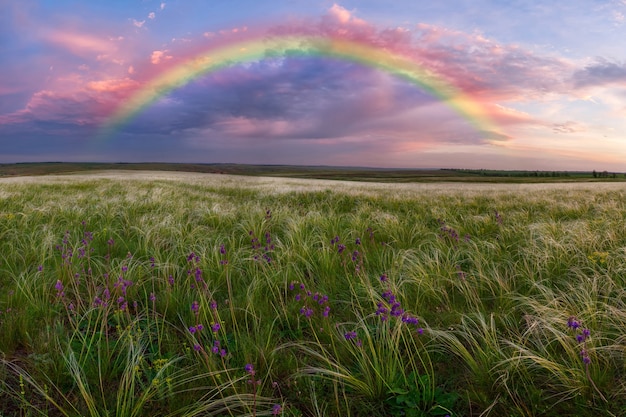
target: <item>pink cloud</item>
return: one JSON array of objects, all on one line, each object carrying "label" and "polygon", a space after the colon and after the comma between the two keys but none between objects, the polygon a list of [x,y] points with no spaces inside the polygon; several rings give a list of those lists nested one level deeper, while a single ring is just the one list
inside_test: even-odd
[{"label": "pink cloud", "polygon": [[108,92],[115,93],[124,92],[135,88],[139,85],[138,82],[129,78],[125,78],[123,79],[112,79],[108,80],[94,81],[87,83],[86,87],[91,90],[99,92]]},{"label": "pink cloud", "polygon": [[91,57],[99,55],[104,55],[113,54],[118,48],[110,39],[77,32],[60,30],[55,30],[45,34],[45,39],[79,56],[87,56]]},{"label": "pink cloud", "polygon": [[150,58],[150,62],[155,65],[156,65],[164,61],[166,61],[172,59],[172,55],[167,55],[168,50],[157,50],[153,51]]}]

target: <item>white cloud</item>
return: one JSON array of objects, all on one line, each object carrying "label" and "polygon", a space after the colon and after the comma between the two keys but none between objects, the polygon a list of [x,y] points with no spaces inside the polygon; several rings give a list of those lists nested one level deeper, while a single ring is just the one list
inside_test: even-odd
[{"label": "white cloud", "polygon": [[145,24],[145,20],[141,21],[136,21],[138,20],[133,19],[133,25],[139,28],[140,28]]},{"label": "white cloud", "polygon": [[163,2],[160,4],[160,10],[163,10],[165,8],[166,4],[167,3]]},{"label": "white cloud", "polygon": [[148,16],[149,19],[155,19],[156,15],[155,16],[155,12],[150,12]]}]

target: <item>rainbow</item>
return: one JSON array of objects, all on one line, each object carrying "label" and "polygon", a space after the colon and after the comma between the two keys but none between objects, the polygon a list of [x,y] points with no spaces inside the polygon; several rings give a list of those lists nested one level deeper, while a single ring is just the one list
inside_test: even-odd
[{"label": "rainbow", "polygon": [[231,66],[273,58],[285,58],[297,56],[321,56],[354,62],[381,70],[407,80],[422,90],[444,102],[487,137],[497,130],[489,118],[485,106],[448,82],[441,76],[426,69],[407,57],[380,47],[362,42],[338,38],[303,35],[287,35],[285,36],[240,40],[225,44],[211,47],[167,69],[144,84],[119,105],[106,120],[101,129],[101,136],[106,136],[122,126],[163,96],[206,74]]}]

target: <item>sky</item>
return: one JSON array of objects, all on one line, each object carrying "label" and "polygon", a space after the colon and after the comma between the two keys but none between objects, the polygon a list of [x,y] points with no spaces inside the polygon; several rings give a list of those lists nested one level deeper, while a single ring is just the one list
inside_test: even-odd
[{"label": "sky", "polygon": [[626,171],[626,0],[573,0],[565,2],[534,0],[449,0],[435,3],[410,0],[327,1],[323,0],[0,0],[0,163],[60,161],[73,162],[182,162],[480,169]]}]

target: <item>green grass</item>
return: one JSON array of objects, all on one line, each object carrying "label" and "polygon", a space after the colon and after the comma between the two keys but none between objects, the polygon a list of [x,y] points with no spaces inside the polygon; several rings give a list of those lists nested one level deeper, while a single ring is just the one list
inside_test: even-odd
[{"label": "green grass", "polygon": [[[95,416],[239,416],[244,415],[331,416],[618,416],[626,413],[626,192],[617,185],[507,188],[447,186],[417,188],[326,182],[308,185],[300,180],[246,179],[226,176],[141,180],[70,177],[0,184],[0,415]],[[567,326],[574,319],[581,327]]]}]

